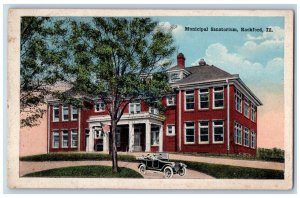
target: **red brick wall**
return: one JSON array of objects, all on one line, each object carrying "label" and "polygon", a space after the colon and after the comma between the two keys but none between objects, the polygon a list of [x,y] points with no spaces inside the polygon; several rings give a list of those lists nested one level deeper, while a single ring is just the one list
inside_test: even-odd
[{"label": "red brick wall", "polygon": [[[238,112],[235,108],[234,88],[233,84],[230,88],[231,102],[230,107],[231,105],[231,109],[230,116],[231,114],[230,121],[231,119],[230,128],[231,126],[230,131],[231,131],[230,136],[230,153],[247,153],[253,155],[257,154],[256,153],[256,147],[255,149],[251,148],[251,131],[254,130],[256,134],[256,141],[257,139],[257,123],[252,121],[251,118],[251,100],[249,105],[250,107],[250,111],[249,118],[247,118],[244,114],[244,97],[243,95],[242,102],[242,113]],[[235,122],[237,122],[242,125],[242,145],[235,144],[234,139],[234,128]],[[247,127],[249,130],[249,147],[245,146],[244,143],[244,127]],[[256,114],[256,121],[257,119],[257,112]]]}]

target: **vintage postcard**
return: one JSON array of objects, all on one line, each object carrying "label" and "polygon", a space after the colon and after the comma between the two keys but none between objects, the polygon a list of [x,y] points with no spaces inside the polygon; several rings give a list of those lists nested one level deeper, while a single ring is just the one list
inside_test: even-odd
[{"label": "vintage postcard", "polygon": [[289,10],[163,10],[62,9],[10,9],[9,14],[8,89],[9,134],[8,145],[8,184],[10,188],[78,188],[119,189],[247,189],[288,190],[293,187],[293,78],[294,13]]}]

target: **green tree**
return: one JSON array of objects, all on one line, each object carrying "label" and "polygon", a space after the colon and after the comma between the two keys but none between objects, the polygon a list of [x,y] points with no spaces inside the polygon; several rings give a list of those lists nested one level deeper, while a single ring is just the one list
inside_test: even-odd
[{"label": "green tree", "polygon": [[[99,97],[105,104],[107,110],[111,118],[111,140],[113,173],[118,171],[116,139],[116,127],[123,114],[125,109],[131,101],[144,100],[151,106],[161,108],[160,100],[166,92],[170,91],[165,70],[170,64],[169,58],[171,57],[175,50],[174,42],[170,31],[160,28],[157,22],[153,21],[149,18],[132,18],[96,17],[91,20],[71,20],[69,26],[70,28],[65,40],[66,42],[62,45],[68,53],[68,65],[63,64],[63,80],[71,84],[73,88],[71,91]],[[63,97],[68,99],[68,96]]]},{"label": "green tree", "polygon": [[39,124],[39,119],[42,118],[46,110],[42,107],[45,102],[45,96],[51,94],[51,90],[50,87],[58,80],[61,73],[55,67],[66,54],[62,51],[56,50],[53,46],[65,32],[66,30],[61,27],[62,22],[56,21],[58,22],[51,23],[51,19],[47,17],[22,17],[21,22],[21,35],[20,50],[21,64],[20,71],[21,77],[20,82],[20,109],[22,117],[21,120],[21,128],[26,126],[31,127]]}]

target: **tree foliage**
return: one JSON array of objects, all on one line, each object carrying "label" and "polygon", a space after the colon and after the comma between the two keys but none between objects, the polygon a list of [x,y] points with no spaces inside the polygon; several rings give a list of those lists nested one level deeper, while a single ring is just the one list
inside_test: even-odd
[{"label": "tree foliage", "polygon": [[21,76],[20,93],[20,110],[22,115],[21,122],[21,128],[26,126],[31,127],[37,125],[40,117],[41,119],[46,111],[43,107],[45,96],[50,94],[51,91],[50,86],[57,82],[58,78],[60,72],[56,71],[54,65],[58,64],[64,54],[60,53],[52,47],[56,38],[64,34],[65,30],[61,28],[62,22],[56,22],[51,24],[51,19],[47,17],[22,17],[21,24],[21,36],[20,51],[21,63],[20,72]]}]

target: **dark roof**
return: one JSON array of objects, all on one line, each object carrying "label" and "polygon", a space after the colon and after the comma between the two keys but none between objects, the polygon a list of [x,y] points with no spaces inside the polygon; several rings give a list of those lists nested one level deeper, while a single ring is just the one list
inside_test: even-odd
[{"label": "dark roof", "polygon": [[183,68],[178,65],[174,66],[167,70],[169,71],[178,70],[179,70]]},{"label": "dark roof", "polygon": [[[192,74],[189,75],[182,80],[175,82],[179,84],[184,83],[189,83],[207,81],[221,79],[230,78],[234,77],[237,75],[233,75],[219,68],[212,65],[201,65],[197,66],[185,67],[185,71],[186,70]],[[175,67],[171,68],[172,69]]]}]

